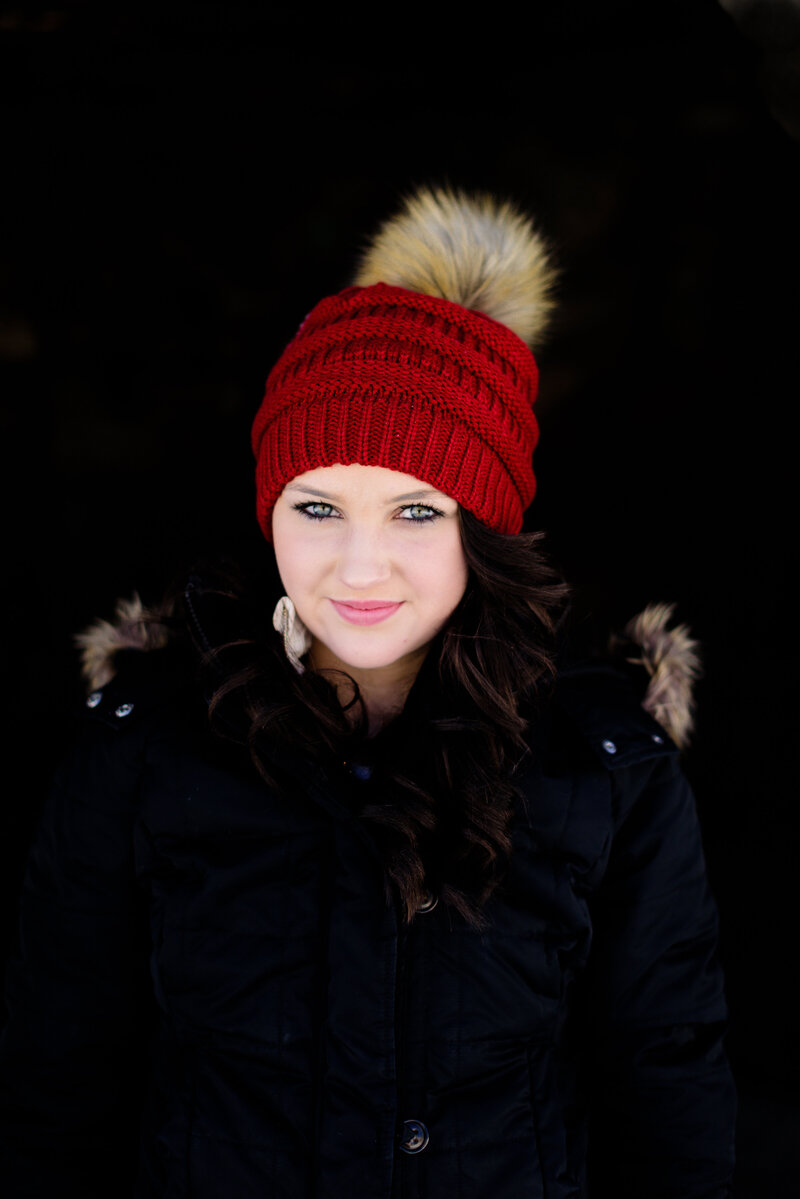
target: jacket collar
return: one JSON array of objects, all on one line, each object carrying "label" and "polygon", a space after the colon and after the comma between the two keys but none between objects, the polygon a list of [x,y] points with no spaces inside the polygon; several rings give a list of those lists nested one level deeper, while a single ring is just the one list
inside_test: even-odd
[{"label": "jacket collar", "polygon": [[[564,663],[559,670],[558,693],[564,705],[578,721],[593,744],[615,739],[609,724],[595,727],[592,715],[615,701],[627,720],[632,719],[631,695],[641,694],[641,707],[650,719],[638,721],[643,736],[656,746],[655,737],[665,733],[680,750],[687,746],[693,727],[693,687],[700,673],[699,647],[684,624],[673,624],[674,605],[652,603],[628,622],[622,633],[610,638],[610,657],[603,662]],[[100,689],[113,678],[119,653],[130,649],[146,653],[166,647],[170,638],[170,625],[176,623],[173,613],[162,608],[146,608],[137,594],[128,600],[118,600],[113,621],[98,620],[75,638],[81,652],[82,672],[91,692]],[[199,577],[190,575],[183,596],[189,633],[200,653],[246,632],[238,626],[237,605],[220,592],[209,591]],[[409,697],[409,703],[424,702],[423,684],[427,674],[424,667]],[[624,687],[613,662],[631,677]],[[616,759],[618,765],[625,760],[624,754]]]}]

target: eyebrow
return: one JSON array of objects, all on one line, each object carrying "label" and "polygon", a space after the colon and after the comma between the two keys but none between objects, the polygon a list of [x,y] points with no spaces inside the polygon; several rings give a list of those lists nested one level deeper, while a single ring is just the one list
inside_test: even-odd
[{"label": "eyebrow", "polygon": [[[326,492],[299,484],[288,484],[286,491],[296,491],[315,496],[328,501],[340,503],[339,497]],[[415,491],[396,496],[384,502],[390,504],[411,500],[421,499],[428,496],[441,495],[436,489],[421,489]]]}]

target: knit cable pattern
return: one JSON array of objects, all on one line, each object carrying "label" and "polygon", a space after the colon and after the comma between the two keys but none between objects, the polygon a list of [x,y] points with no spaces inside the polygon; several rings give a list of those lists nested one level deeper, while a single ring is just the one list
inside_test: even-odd
[{"label": "knit cable pattern", "polygon": [[523,341],[499,322],[447,300],[380,283],[365,287],[352,287],[323,300],[312,310],[272,370],[251,432],[256,464],[257,516],[264,535],[271,540],[271,512],[285,485],[298,475],[321,466],[356,463],[381,466],[414,476],[450,496],[491,528],[508,533],[520,532],[524,511],[536,492],[531,457],[539,435],[533,409],[539,376],[533,355]]}]

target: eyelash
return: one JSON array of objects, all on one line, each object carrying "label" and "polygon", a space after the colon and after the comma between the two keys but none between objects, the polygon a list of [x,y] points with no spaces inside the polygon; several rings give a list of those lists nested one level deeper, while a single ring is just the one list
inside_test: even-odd
[{"label": "eyelash", "polygon": [[[299,502],[293,506],[295,510],[303,514],[308,520],[323,521],[336,518],[331,515],[336,511],[333,505],[320,501]],[[437,519],[446,515],[442,511],[430,505],[418,504],[410,504],[399,508],[400,513],[416,509],[424,509],[429,515],[413,518],[403,518],[407,524],[421,524],[432,523]],[[316,507],[323,507],[331,510],[323,515],[309,510]]]}]

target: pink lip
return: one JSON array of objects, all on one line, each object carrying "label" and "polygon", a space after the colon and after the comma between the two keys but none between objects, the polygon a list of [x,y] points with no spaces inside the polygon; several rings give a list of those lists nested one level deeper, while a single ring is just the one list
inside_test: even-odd
[{"label": "pink lip", "polygon": [[366,600],[362,601],[338,601],[331,599],[332,604],[339,615],[349,622],[358,625],[373,625],[386,619],[399,609],[402,602],[393,602]]}]

